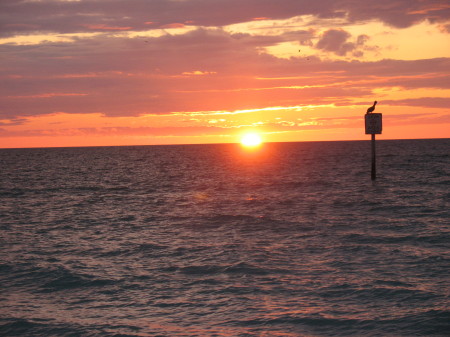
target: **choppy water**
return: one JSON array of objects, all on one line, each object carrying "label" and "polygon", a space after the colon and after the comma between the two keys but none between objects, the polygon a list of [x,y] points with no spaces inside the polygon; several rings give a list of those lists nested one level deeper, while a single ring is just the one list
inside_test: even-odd
[{"label": "choppy water", "polygon": [[444,140],[378,141],[378,181],[370,181],[370,142],[267,143],[258,151],[248,152],[235,145],[211,145],[0,150],[0,245],[0,336],[448,336],[450,329],[450,207],[450,141]]}]

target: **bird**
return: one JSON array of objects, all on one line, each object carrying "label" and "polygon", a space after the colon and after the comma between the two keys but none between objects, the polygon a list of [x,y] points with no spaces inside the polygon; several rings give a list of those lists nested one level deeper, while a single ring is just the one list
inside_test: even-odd
[{"label": "bird", "polygon": [[373,112],[375,109],[375,107],[377,103],[377,101],[374,101],[374,104],[370,107],[368,108],[366,113],[368,114]]}]

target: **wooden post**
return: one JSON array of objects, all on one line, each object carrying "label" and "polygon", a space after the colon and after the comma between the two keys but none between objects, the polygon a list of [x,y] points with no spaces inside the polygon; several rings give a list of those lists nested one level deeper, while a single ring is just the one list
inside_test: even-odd
[{"label": "wooden post", "polygon": [[376,151],[375,134],[382,134],[382,113],[366,113],[365,118],[365,134],[371,134],[371,179],[376,181]]},{"label": "wooden post", "polygon": [[375,134],[371,134],[371,145],[372,159],[371,176],[371,180],[376,180],[376,149]]}]

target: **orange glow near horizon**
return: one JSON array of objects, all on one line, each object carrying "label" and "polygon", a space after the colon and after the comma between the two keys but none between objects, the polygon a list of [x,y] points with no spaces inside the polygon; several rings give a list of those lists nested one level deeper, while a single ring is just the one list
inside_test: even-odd
[{"label": "orange glow near horizon", "polygon": [[[6,120],[0,120],[0,148],[53,147],[102,146],[184,144],[229,143],[240,142],[244,135],[240,130],[253,121],[259,121],[252,126],[253,132],[260,135],[264,134],[264,142],[330,141],[335,140],[364,140],[369,139],[365,134],[363,124],[365,106],[341,107],[307,107],[300,112],[296,109],[277,110],[270,109],[253,112],[222,115],[213,119],[206,113],[191,116],[185,115],[152,115],[121,117],[109,117],[98,113],[90,114],[73,114],[59,113],[29,117],[18,123]],[[383,134],[377,137],[381,139],[449,138],[448,123],[440,109],[427,109],[426,114],[420,106],[412,108],[383,106],[383,101],[379,101],[377,112],[383,113]],[[434,118],[428,121],[424,118],[428,115]]]}]

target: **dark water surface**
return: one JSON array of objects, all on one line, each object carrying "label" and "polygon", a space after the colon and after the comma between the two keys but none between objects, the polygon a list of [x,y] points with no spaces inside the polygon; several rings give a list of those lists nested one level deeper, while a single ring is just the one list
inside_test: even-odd
[{"label": "dark water surface", "polygon": [[212,145],[23,149],[0,149],[0,336],[436,336],[450,336],[450,144],[448,140],[378,141],[378,180],[370,181],[370,142],[267,143],[257,151],[245,151],[237,145]]}]

